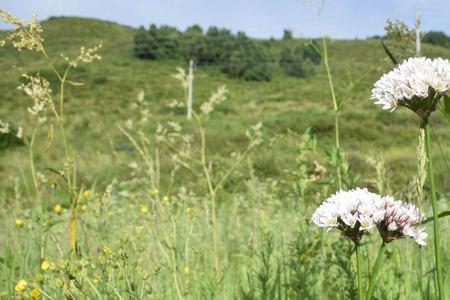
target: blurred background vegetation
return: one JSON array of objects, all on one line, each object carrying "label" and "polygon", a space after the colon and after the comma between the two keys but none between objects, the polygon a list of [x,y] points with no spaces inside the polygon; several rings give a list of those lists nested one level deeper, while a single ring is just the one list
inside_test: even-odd
[{"label": "blurred background vegetation", "polygon": [[[167,105],[175,99],[184,103],[185,96],[173,76],[178,66],[186,68],[188,57],[196,59],[194,75],[194,108],[198,108],[219,85],[225,84],[229,90],[228,100],[221,105],[215,118],[210,119],[209,138],[213,144],[211,152],[224,156],[244,142],[240,136],[249,125],[262,122],[266,137],[264,149],[255,154],[253,163],[258,175],[284,177],[287,169],[295,159],[293,148],[297,138],[291,132],[302,133],[308,128],[317,136],[319,147],[324,153],[333,137],[333,115],[326,74],[315,48],[321,46],[321,42],[294,38],[286,31],[282,40],[256,40],[246,37],[244,33],[232,34],[226,29],[210,28],[205,32],[198,26],[193,26],[182,32],[168,26],[150,26],[149,30],[132,28],[109,22],[82,18],[56,17],[43,22],[46,42],[50,53],[57,56],[61,51],[68,55],[77,53],[80,44],[91,46],[103,41],[103,63],[78,67],[72,74],[72,81],[87,80],[82,87],[68,89],[68,113],[72,121],[68,126],[70,142],[76,145],[82,164],[79,171],[88,181],[108,182],[115,177],[123,177],[129,160],[119,158],[128,155],[130,151],[115,124],[122,124],[134,114],[129,107],[142,89],[146,94],[145,101],[153,120],[145,125],[149,135],[154,132],[158,122],[175,120],[189,127],[184,108],[172,109]],[[400,109],[395,113],[383,112],[369,99],[373,82],[392,67],[380,43],[382,36],[364,40],[329,40],[329,58],[337,95],[344,102],[341,114],[342,144],[351,162],[353,176],[364,174],[371,168],[366,162],[366,156],[382,152],[394,184],[404,185],[408,179],[401,174],[415,169],[414,161],[418,119],[408,111]],[[22,118],[28,104],[27,99],[16,88],[23,72],[39,72],[55,84],[56,79],[50,70],[30,52],[17,56],[11,48],[1,48],[0,53],[0,64],[3,70],[10,70],[0,84],[1,119],[14,124]],[[18,164],[26,158],[26,149],[12,137],[2,135],[0,155],[2,160],[0,168],[1,185],[7,185],[9,175],[16,172]],[[447,162],[442,154],[449,154],[449,145],[445,142],[450,136],[444,126],[447,121],[437,114],[432,123],[442,146],[433,152],[436,157],[440,190],[448,191]],[[423,48],[424,55],[448,57],[450,50],[442,45],[424,43]],[[426,33],[423,40],[427,40],[436,33]],[[92,161],[96,162],[95,168],[89,167]],[[25,70],[18,66],[28,65]],[[56,157],[59,153],[50,153]]]}]

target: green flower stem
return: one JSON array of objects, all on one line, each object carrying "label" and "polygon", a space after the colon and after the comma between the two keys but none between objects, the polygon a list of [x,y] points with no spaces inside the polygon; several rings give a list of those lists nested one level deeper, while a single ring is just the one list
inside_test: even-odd
[{"label": "green flower stem", "polygon": [[380,248],[375,262],[373,267],[371,277],[370,275],[369,287],[366,294],[366,300],[371,300],[373,293],[378,273],[384,261],[384,255],[386,248],[386,244],[383,240],[383,242]]},{"label": "green flower stem", "polygon": [[430,185],[433,216],[434,242],[436,273],[437,271],[437,279],[439,295],[439,299],[445,299],[445,295],[444,288],[443,279],[441,262],[440,239],[439,218],[438,213],[439,215],[437,204],[434,175],[432,163],[431,144],[430,132],[428,124],[428,118],[423,118],[422,122],[421,127],[425,132],[425,142],[428,164],[428,173]]},{"label": "green flower stem", "polygon": [[[332,100],[334,113],[335,133],[335,146],[340,156],[340,146],[339,123],[339,104],[336,97],[332,76],[328,60],[328,56],[326,40],[325,38],[322,39],[323,45],[323,51],[322,55],[327,74],[328,81]],[[341,167],[339,163],[336,169],[337,173],[338,187],[342,190],[342,182]]]},{"label": "green flower stem", "polygon": [[360,245],[357,243],[355,243],[356,256],[357,266],[357,273],[358,291],[358,300],[364,300],[363,295],[362,277],[361,266],[361,260]]}]

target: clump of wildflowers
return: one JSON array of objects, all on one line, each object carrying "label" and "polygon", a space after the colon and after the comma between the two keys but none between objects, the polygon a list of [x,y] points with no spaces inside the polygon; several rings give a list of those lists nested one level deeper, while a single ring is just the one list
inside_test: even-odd
[{"label": "clump of wildflowers", "polygon": [[389,73],[385,74],[376,82],[372,91],[372,99],[376,100],[375,104],[383,105],[383,109],[394,111],[398,106],[404,106],[410,109],[422,117],[427,117],[436,109],[441,96],[449,90],[450,86],[450,62],[446,59],[439,58],[433,59],[422,57],[418,58],[409,58]]},{"label": "clump of wildflowers", "polygon": [[9,31],[7,35],[5,40],[0,40],[0,46],[4,46],[9,41],[14,47],[20,51],[24,49],[35,50],[39,52],[42,51],[42,45],[43,39],[40,34],[43,32],[42,28],[38,21],[36,16],[33,16],[31,22],[26,21],[16,17],[12,15],[8,12],[0,9],[0,20],[8,24],[15,26],[14,30]]},{"label": "clump of wildflowers", "polygon": [[357,244],[362,238],[374,225],[373,221],[374,203],[380,201],[382,197],[365,189],[358,188],[350,191],[339,191],[323,202],[315,212],[312,217],[312,220],[316,225],[330,229],[335,228],[341,231],[341,234],[350,239]]},{"label": "clump of wildflowers", "polygon": [[72,67],[76,68],[81,63],[90,63],[94,61],[95,60],[101,60],[102,57],[98,54],[98,52],[102,47],[102,43],[98,44],[92,48],[87,48],[83,46],[80,49],[80,53],[78,57],[73,60],[70,60],[70,58],[63,55],[62,56],[69,64]]},{"label": "clump of wildflowers", "polygon": [[49,108],[53,108],[52,95],[52,91],[50,87],[50,83],[44,78],[38,74],[33,76],[25,74],[22,76],[27,79],[28,83],[21,84],[18,89],[22,91],[34,100],[33,106],[28,108],[28,112],[33,115],[38,115],[45,111]]}]

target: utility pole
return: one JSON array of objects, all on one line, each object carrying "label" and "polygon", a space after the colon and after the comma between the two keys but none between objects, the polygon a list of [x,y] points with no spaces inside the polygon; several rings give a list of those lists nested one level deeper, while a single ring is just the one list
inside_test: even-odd
[{"label": "utility pole", "polygon": [[190,59],[189,64],[188,83],[188,90],[187,109],[187,117],[189,121],[192,117],[192,105],[193,85],[193,71],[194,63],[192,59]]},{"label": "utility pole", "polygon": [[421,48],[420,31],[420,24],[421,26],[420,17],[420,11],[421,10],[417,9],[416,14],[416,24],[415,28],[416,38],[416,56],[419,57],[421,56]]}]

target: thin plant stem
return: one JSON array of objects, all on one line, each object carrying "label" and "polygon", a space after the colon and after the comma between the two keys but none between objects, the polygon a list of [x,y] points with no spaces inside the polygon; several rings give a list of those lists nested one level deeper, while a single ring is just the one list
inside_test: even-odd
[{"label": "thin plant stem", "polygon": [[[340,148],[339,125],[339,105],[336,96],[334,86],[330,69],[328,59],[327,47],[325,38],[323,38],[323,59],[327,74],[328,81],[332,99],[334,113],[335,141],[335,147],[339,155]],[[338,184],[339,189],[343,188],[342,187],[342,182],[340,164],[337,164],[336,170],[337,174]]]},{"label": "thin plant stem", "polygon": [[217,281],[220,269],[218,255],[218,247],[216,213],[216,191],[213,186],[212,180],[210,174],[206,159],[206,142],[204,129],[201,121],[199,117],[194,112],[194,117],[196,118],[201,138],[201,163],[207,184],[211,202],[211,216],[212,230],[213,248],[214,270],[215,268],[216,281]]},{"label": "thin plant stem", "polygon": [[366,300],[371,300],[373,295],[374,288],[376,283],[377,276],[382,265],[384,261],[384,255],[386,248],[386,243],[383,241],[378,253],[378,254],[376,259],[370,276],[369,285],[366,295]]},{"label": "thin plant stem", "polygon": [[439,218],[439,214],[437,204],[434,175],[432,161],[431,144],[430,131],[428,123],[428,118],[423,118],[421,125],[425,132],[425,143],[427,156],[428,166],[428,173],[430,185],[431,198],[433,215],[434,244],[435,256],[435,260],[438,289],[439,295],[439,299],[445,299],[445,294],[444,289],[442,269],[441,262],[440,239]]},{"label": "thin plant stem", "polygon": [[357,243],[355,243],[355,247],[357,266],[357,273],[358,291],[358,300],[364,300],[363,295],[362,276],[361,256],[360,249],[360,245]]}]

